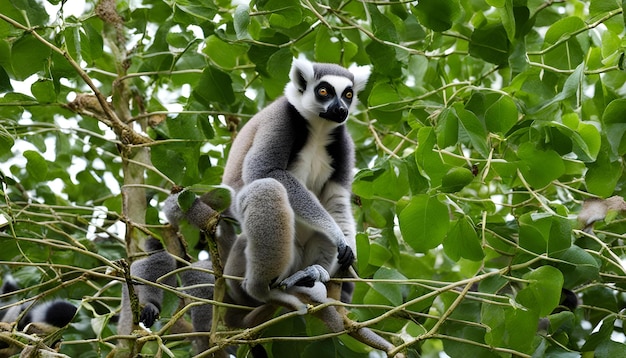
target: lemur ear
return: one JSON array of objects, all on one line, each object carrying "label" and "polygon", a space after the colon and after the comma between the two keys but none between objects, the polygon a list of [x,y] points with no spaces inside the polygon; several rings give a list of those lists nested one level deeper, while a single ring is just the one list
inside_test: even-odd
[{"label": "lemur ear", "polygon": [[354,92],[357,93],[364,89],[366,85],[369,78],[372,69],[368,66],[362,66],[350,65],[349,71],[353,74],[354,78],[353,87]]},{"label": "lemur ear", "polygon": [[297,90],[301,93],[305,91],[308,83],[310,83],[314,78],[314,72],[313,63],[308,60],[304,55],[300,55],[298,58],[293,61],[290,76],[291,81],[297,85]]}]

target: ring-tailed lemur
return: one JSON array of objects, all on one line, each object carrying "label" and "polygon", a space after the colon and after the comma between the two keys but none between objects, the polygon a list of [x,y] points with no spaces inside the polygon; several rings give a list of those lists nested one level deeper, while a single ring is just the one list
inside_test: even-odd
[{"label": "ring-tailed lemur", "polygon": [[313,63],[301,57],[294,61],[284,95],[254,116],[242,129],[233,143],[224,173],[223,183],[234,189],[236,195],[232,210],[242,225],[242,233],[236,241],[226,262],[225,274],[244,277],[243,283],[229,279],[229,295],[236,302],[276,303],[300,311],[306,311],[306,305],[288,291],[293,287],[312,287],[315,282],[326,282],[341,269],[345,269],[352,264],[356,250],[354,221],[351,206],[351,187],[354,158],[353,144],[345,123],[351,110],[356,106],[358,92],[365,87],[370,71],[368,67],[356,67],[351,71],[337,65]]}]

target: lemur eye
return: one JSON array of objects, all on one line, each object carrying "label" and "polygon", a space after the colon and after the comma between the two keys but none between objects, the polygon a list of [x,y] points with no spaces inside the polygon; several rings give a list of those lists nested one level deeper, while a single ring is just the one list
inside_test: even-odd
[{"label": "lemur eye", "polygon": [[348,99],[352,99],[353,95],[353,93],[354,92],[350,91],[345,93],[345,97]]},{"label": "lemur eye", "polygon": [[320,87],[318,90],[318,94],[325,97],[326,96],[328,95],[328,90],[324,87]]}]

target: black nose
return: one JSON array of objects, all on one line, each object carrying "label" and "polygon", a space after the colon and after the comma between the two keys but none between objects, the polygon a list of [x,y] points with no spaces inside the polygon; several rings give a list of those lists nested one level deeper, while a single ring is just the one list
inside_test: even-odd
[{"label": "black nose", "polygon": [[347,117],[348,111],[346,107],[341,106],[336,106],[338,107],[334,107],[332,110],[333,115],[339,118],[345,119]]},{"label": "black nose", "polygon": [[320,113],[320,117],[329,120],[339,123],[340,123],[344,122],[347,117],[348,113],[348,109],[346,107],[342,106],[333,106],[329,108],[326,112]]},{"label": "black nose", "polygon": [[348,107],[340,100],[337,97],[327,108],[325,112],[320,113],[320,117],[339,123],[341,123],[345,121],[348,115]]}]

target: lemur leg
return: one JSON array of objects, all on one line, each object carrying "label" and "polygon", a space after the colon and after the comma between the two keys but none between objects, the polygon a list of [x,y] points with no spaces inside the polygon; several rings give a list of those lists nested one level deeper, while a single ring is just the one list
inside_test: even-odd
[{"label": "lemur leg", "polygon": [[295,233],[294,222],[294,217],[285,188],[277,181],[273,179],[260,179],[254,181],[243,188],[237,197],[237,207],[241,222],[243,236],[246,240],[244,252],[245,260],[240,256],[233,257],[234,249],[228,261],[246,261],[244,279],[242,286],[245,291],[255,299],[261,302],[268,302],[270,298],[270,290],[271,286],[282,280],[289,274],[294,262],[294,237]]}]

